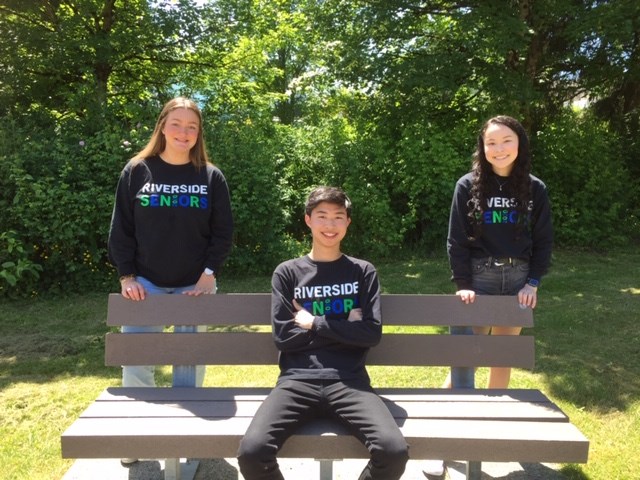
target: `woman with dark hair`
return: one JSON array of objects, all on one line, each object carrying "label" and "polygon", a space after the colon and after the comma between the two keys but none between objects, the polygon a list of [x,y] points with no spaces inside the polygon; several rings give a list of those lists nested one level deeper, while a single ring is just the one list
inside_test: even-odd
[{"label": "woman with dark hair", "polygon": [[[465,303],[473,303],[477,295],[516,295],[522,308],[535,308],[541,279],[550,266],[553,238],[550,204],[545,184],[531,173],[531,157],[528,137],[523,126],[514,118],[501,115],[489,119],[480,130],[471,171],[457,181],[451,206],[447,246],[453,281],[457,287],[456,295]],[[511,372],[510,367],[490,367],[488,389],[508,388]],[[496,327],[474,329],[474,334],[520,335],[521,327]],[[443,460],[430,460],[423,463],[424,474],[438,476],[444,473]],[[451,374],[443,383],[443,388],[451,388]]]},{"label": "woman with dark hair", "polygon": [[[537,303],[537,294],[541,279],[550,266],[553,236],[550,204],[545,184],[531,173],[531,157],[528,138],[524,127],[514,118],[501,115],[489,119],[481,129],[473,159],[472,171],[459,179],[456,185],[451,208],[447,245],[453,280],[457,287],[457,295],[466,303],[472,303],[477,295],[517,295],[520,306],[534,308]],[[488,388],[508,388],[511,369],[493,367],[490,371]],[[474,332],[478,334],[519,335],[521,328],[494,327],[489,330]]]}]

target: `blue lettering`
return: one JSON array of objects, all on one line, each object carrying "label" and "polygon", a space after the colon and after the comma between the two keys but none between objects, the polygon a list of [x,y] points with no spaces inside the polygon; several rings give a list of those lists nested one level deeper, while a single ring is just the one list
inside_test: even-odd
[{"label": "blue lettering", "polygon": [[332,302],[331,307],[332,311],[335,313],[343,313],[344,311],[344,303],[341,299],[337,299]]}]

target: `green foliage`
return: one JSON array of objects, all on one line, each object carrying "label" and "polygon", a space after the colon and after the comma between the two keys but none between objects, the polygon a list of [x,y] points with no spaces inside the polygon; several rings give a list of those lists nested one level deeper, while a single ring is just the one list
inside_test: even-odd
[{"label": "green foliage", "polygon": [[20,240],[16,231],[12,230],[0,233],[0,297],[21,295],[26,297],[33,289],[34,282],[39,278],[39,274],[42,270],[41,266],[32,262],[26,249]]},{"label": "green foliage", "polygon": [[209,136],[209,146],[215,152],[214,161],[222,170],[229,184],[234,218],[234,248],[227,264],[227,269],[245,272],[251,271],[263,273],[270,272],[279,262],[293,253],[296,249],[295,242],[291,242],[285,234],[286,213],[282,207],[283,201],[279,176],[282,165],[273,161],[278,149],[274,147],[277,140],[261,129],[259,125],[229,123],[218,127],[218,131]]},{"label": "green foliage", "polygon": [[4,159],[8,165],[8,178],[12,185],[11,207],[5,219],[7,227],[19,231],[24,245],[30,245],[29,261],[42,269],[37,291],[45,290],[64,291],[103,285],[109,281],[111,270],[106,261],[106,239],[108,232],[116,182],[120,171],[126,161],[139,146],[138,130],[126,131],[113,125],[92,135],[83,135],[79,123],[67,122],[61,132],[32,133],[30,142],[23,143],[9,156]]},{"label": "green foliage", "polygon": [[408,232],[408,241],[428,248],[443,249],[445,245],[452,194],[456,180],[470,169],[471,149],[465,149],[465,142],[473,137],[468,127],[464,125],[445,131],[434,125],[413,124],[404,129],[402,139],[398,145],[397,160],[393,163],[398,168],[395,192],[403,200],[407,210],[402,216],[404,225]]},{"label": "green foliage", "polygon": [[[523,4],[473,0],[462,8],[455,2],[337,1],[257,2],[248,0],[99,2],[92,0],[64,1],[43,5],[9,0],[0,4],[0,34],[15,41],[0,43],[0,230],[6,236],[1,250],[5,292],[67,291],[110,284],[114,275],[105,253],[116,178],[128,158],[145,144],[162,103],[178,93],[195,97],[203,109],[207,143],[214,162],[222,168],[230,186],[235,222],[235,247],[227,264],[228,272],[270,272],[278,262],[306,251],[310,243],[302,206],[309,189],[322,183],[342,186],[354,201],[354,217],[343,249],[364,258],[383,258],[404,249],[443,250],[454,181],[468,170],[478,127],[488,117],[502,112],[520,118],[532,135],[535,173],[550,187],[558,244],[602,248],[640,238],[639,129],[639,44],[633,40],[640,11],[632,0],[613,2],[534,1]],[[573,114],[568,106],[577,94],[593,101],[583,114]]]},{"label": "green foliage", "polygon": [[533,168],[535,174],[539,175],[549,188],[554,220],[556,243],[562,245],[574,245],[596,248],[605,248],[626,243],[631,233],[630,210],[629,197],[621,194],[629,189],[630,179],[624,164],[622,144],[617,134],[600,121],[587,114],[580,114],[568,112],[539,133]]}]

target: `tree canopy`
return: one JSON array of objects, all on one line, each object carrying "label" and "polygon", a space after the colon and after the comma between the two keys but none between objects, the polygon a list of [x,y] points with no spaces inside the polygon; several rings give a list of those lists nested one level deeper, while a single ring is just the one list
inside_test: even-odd
[{"label": "tree canopy", "polygon": [[270,271],[277,262],[306,249],[302,202],[309,188],[322,183],[342,185],[354,200],[355,212],[347,247],[352,253],[375,259],[406,249],[443,251],[449,205],[455,180],[468,169],[477,131],[485,119],[502,112],[520,118],[532,138],[535,173],[549,185],[558,245],[598,248],[637,241],[639,236],[640,6],[636,0],[464,0],[460,1],[362,0],[46,0],[39,2],[3,0],[0,9],[0,116],[0,188],[0,295],[48,286],[56,290],[113,281],[105,250],[115,184],[123,164],[146,143],[163,102],[176,95],[193,96],[203,109],[208,150],[229,181],[236,222],[235,248],[227,268]]}]

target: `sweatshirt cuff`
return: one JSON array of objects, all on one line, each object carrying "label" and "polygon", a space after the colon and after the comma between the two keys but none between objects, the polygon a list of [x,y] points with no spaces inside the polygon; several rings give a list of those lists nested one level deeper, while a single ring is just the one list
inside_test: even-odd
[{"label": "sweatshirt cuff", "polygon": [[134,264],[126,263],[128,264],[118,265],[117,269],[119,276],[136,275],[137,273]]},{"label": "sweatshirt cuff", "polygon": [[457,290],[472,290],[472,284],[470,281],[463,279],[458,279],[454,280],[455,284],[456,282]]}]

